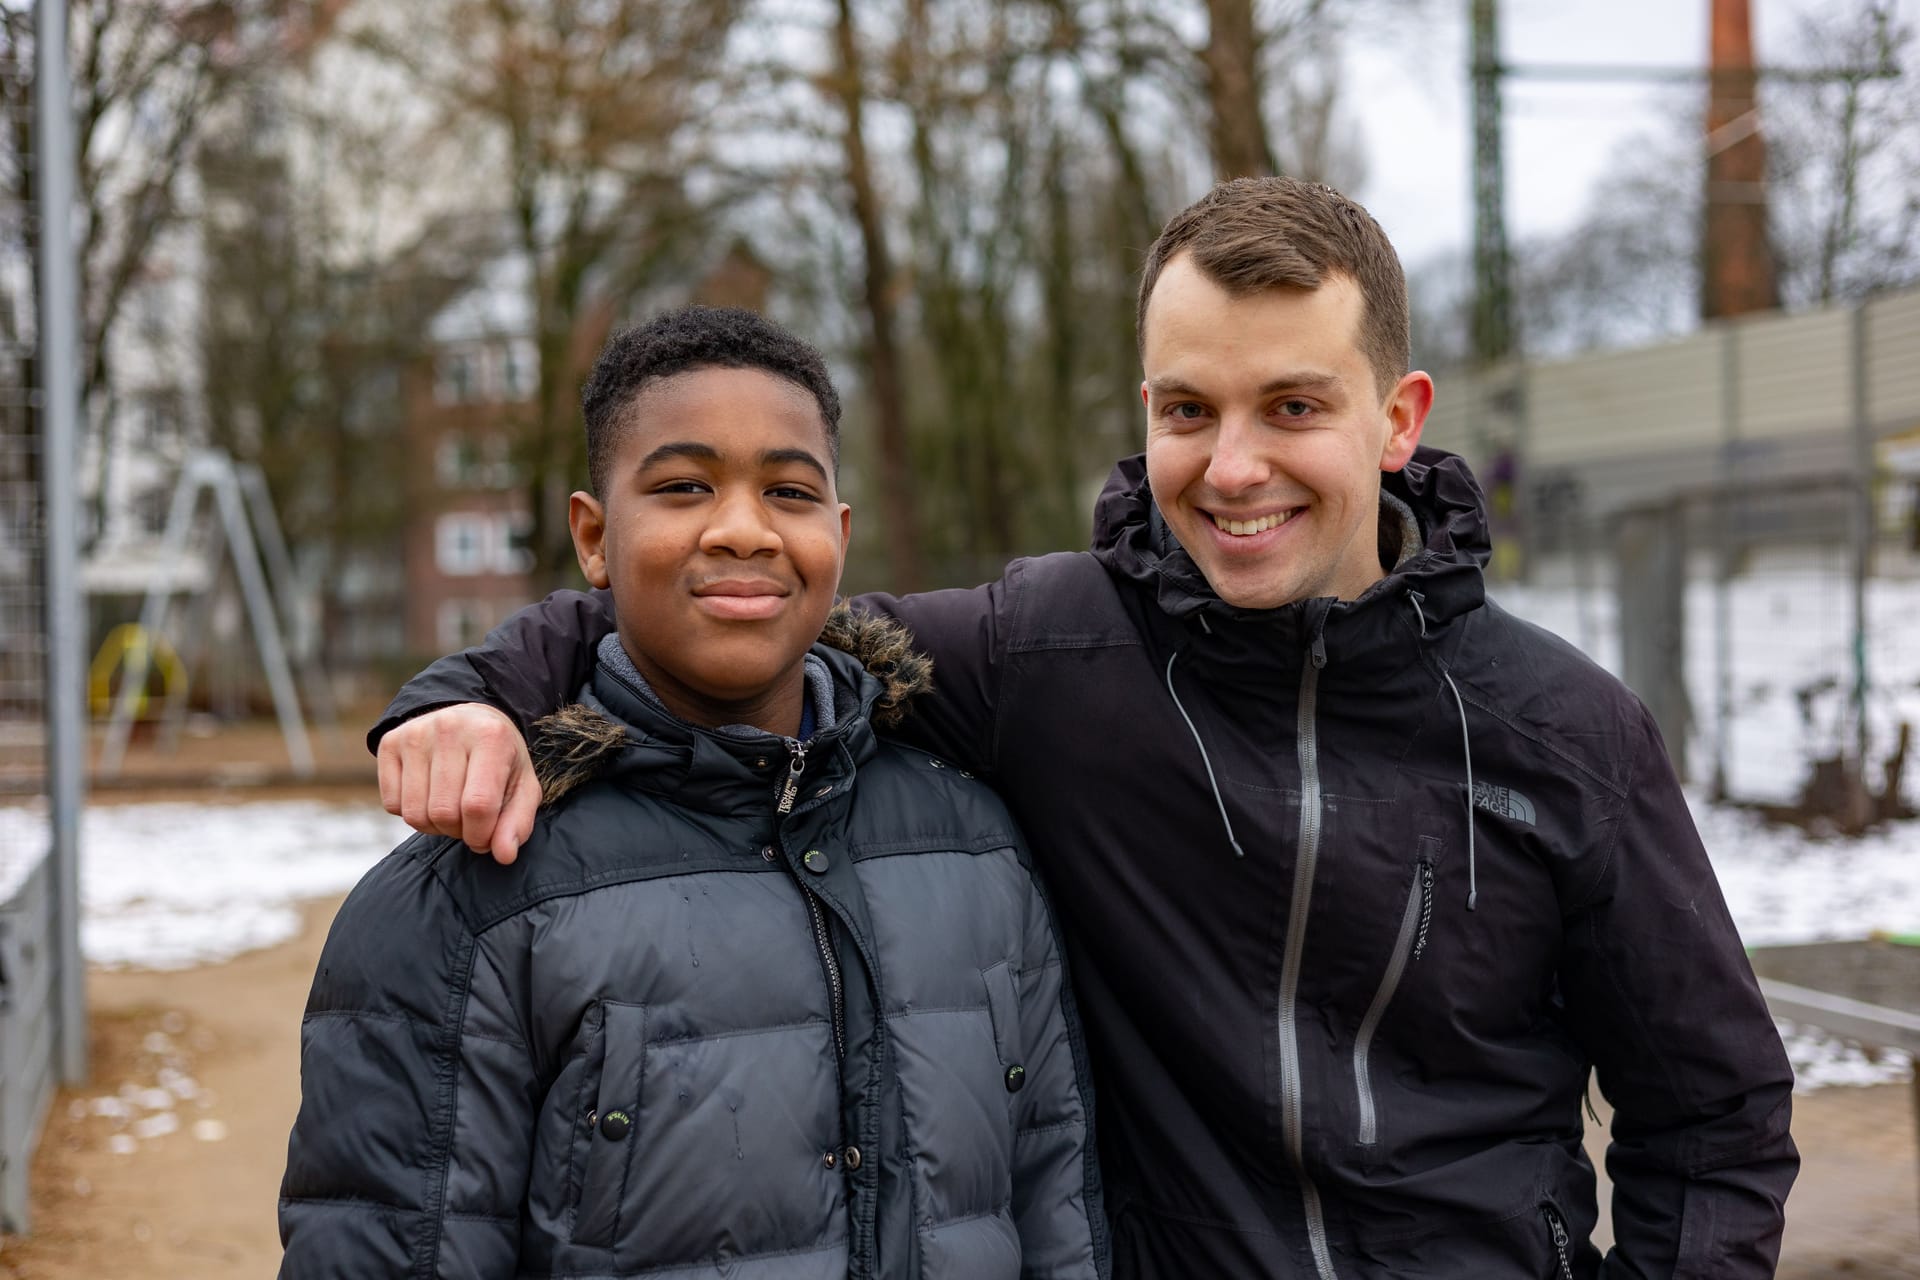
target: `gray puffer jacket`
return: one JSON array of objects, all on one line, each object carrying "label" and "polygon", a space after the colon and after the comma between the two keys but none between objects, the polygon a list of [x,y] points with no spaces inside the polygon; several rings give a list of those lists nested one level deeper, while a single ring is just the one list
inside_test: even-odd
[{"label": "gray puffer jacket", "polygon": [[[1050,916],[1017,829],[991,790],[933,756],[877,741],[868,717],[884,688],[852,655],[818,645],[835,681],[836,724],[803,746],[767,734],[743,740],[681,724],[603,665],[576,706],[544,723],[542,781],[568,799],[546,806],[519,861],[503,868],[448,839],[414,837],[372,870],[343,905],[324,950],[302,1028],[302,1099],[280,1201],[284,1277],[897,1277],[964,1280],[1103,1276],[1108,1272],[1085,1060]],[[857,638],[895,681],[912,670],[891,639],[868,628]]]}]

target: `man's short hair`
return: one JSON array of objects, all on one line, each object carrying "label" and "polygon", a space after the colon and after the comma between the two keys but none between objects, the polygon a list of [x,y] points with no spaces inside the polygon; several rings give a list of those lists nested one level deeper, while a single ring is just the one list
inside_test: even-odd
[{"label": "man's short hair", "polygon": [[651,382],[704,368],[757,369],[788,381],[812,395],[820,410],[833,469],[838,471],[841,404],[822,357],[815,348],[776,323],[750,310],[692,305],[661,314],[644,323],[615,334],[605,345],[582,391],[589,477],[594,492],[604,498],[617,437],[632,403]]},{"label": "man's short hair", "polygon": [[1410,367],[1409,313],[1405,277],[1399,258],[1380,226],[1362,207],[1324,184],[1274,177],[1227,180],[1168,221],[1147,255],[1139,290],[1136,319],[1138,342],[1144,355],[1145,321],[1150,296],[1162,270],[1179,252],[1191,252],[1195,265],[1211,280],[1236,297],[1275,287],[1317,289],[1330,273],[1344,273],[1356,282],[1364,302],[1358,343],[1370,362],[1380,396],[1395,386]]}]

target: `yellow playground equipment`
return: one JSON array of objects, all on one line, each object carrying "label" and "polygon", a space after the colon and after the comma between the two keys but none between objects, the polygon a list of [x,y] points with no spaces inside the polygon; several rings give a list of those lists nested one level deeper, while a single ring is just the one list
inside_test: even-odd
[{"label": "yellow playground equipment", "polygon": [[186,668],[167,639],[134,622],[115,627],[107,636],[92,661],[89,670],[89,705],[94,718],[104,718],[112,712],[118,693],[115,676],[130,666],[142,686],[134,692],[133,715],[135,719],[155,719],[167,709],[183,706],[189,686]]}]

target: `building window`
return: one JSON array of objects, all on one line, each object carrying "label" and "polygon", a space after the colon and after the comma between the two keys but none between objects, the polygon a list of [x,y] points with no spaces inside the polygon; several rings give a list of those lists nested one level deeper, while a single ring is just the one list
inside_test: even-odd
[{"label": "building window", "polygon": [[435,398],[439,404],[465,404],[477,399],[479,391],[479,363],[474,352],[462,349],[452,349],[441,352],[436,361]]},{"label": "building window", "polygon": [[455,513],[441,516],[436,525],[436,565],[442,573],[451,576],[466,576],[486,572],[490,568],[491,516]]},{"label": "building window", "polygon": [[443,438],[436,447],[435,458],[436,479],[443,489],[506,490],[518,482],[518,471],[510,457],[510,443],[504,435],[475,436],[451,435]]},{"label": "building window", "polygon": [[493,512],[489,513],[451,513],[440,517],[436,525],[436,564],[441,572],[449,576],[466,576],[489,573],[502,574],[527,573],[533,566],[533,555],[526,543],[531,531],[531,517],[522,512]]},{"label": "building window", "polygon": [[504,399],[516,402],[533,398],[537,374],[537,355],[533,343],[525,340],[510,340],[501,348],[501,388]]},{"label": "building window", "polygon": [[436,627],[438,648],[449,651],[468,648],[481,642],[493,621],[494,610],[489,601],[470,599],[450,599],[441,603],[438,610]]}]

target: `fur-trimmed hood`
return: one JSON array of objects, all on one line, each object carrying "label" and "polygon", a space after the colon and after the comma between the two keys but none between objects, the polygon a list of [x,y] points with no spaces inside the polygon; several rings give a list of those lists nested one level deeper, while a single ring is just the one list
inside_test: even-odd
[{"label": "fur-trimmed hood", "polygon": [[[914,649],[910,633],[896,622],[877,615],[852,610],[845,602],[838,602],[828,616],[817,645],[846,653],[859,661],[871,683],[861,694],[858,707],[876,727],[892,727],[905,715],[907,701],[931,688],[932,660]],[[629,728],[597,707],[577,701],[534,722],[529,735],[529,747],[542,790],[543,803],[551,803],[605,772],[615,755],[629,740]]]}]

